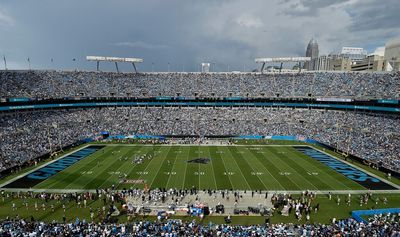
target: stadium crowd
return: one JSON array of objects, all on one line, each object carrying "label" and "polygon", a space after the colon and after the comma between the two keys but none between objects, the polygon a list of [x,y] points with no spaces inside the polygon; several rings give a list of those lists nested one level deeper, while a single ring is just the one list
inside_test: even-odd
[{"label": "stadium crowd", "polygon": [[195,221],[187,222],[180,220],[171,220],[160,222],[143,221],[126,224],[102,224],[77,220],[71,223],[60,223],[54,222],[50,223],[38,222],[33,222],[21,219],[11,219],[0,222],[0,234],[3,236],[169,236],[173,237],[178,236],[350,236],[359,237],[363,236],[390,237],[396,237],[400,236],[400,217],[396,215],[387,215],[372,217],[368,225],[351,219],[335,221],[331,224],[305,224],[301,225],[291,224],[254,225],[246,226],[223,224],[206,224],[196,223]]},{"label": "stadium crowd", "polygon": [[328,110],[323,110],[260,108],[220,108],[168,107],[164,108],[156,107],[147,108],[133,107],[108,107],[100,108],[42,111],[30,111],[0,114],[0,144],[1,170],[16,166],[40,156],[89,137],[95,137],[101,132],[106,131],[113,135],[130,135],[137,134],[160,135],[196,135],[201,137],[209,135],[294,135],[300,138],[311,138],[367,160],[384,166],[395,171],[400,171],[400,142],[399,138],[400,124],[399,117],[395,115],[375,114],[359,112],[351,112]]},{"label": "stadium crowd", "polygon": [[[19,192],[9,193],[1,192],[2,199],[12,200],[13,210],[16,214],[19,208],[31,210],[31,217],[26,219],[20,218],[18,214],[0,221],[0,236],[7,236],[359,236],[400,237],[400,214],[381,214],[367,217],[368,223],[361,222],[351,219],[337,220],[333,218],[330,224],[321,224],[313,223],[308,219],[303,223],[270,224],[267,217],[265,224],[244,226],[238,225],[208,223],[204,221],[186,221],[170,218],[157,219],[156,221],[142,220],[136,220],[123,223],[115,223],[116,219],[105,218],[112,216],[115,211],[112,207],[116,206],[120,208],[124,205],[126,196],[143,196],[142,190],[132,190],[116,191],[112,189],[98,190],[94,193],[67,193],[61,194],[25,192]],[[315,193],[304,191],[301,195],[295,198],[287,194],[272,194],[271,199],[277,209],[282,209],[282,216],[286,206],[290,206],[297,218],[299,222],[303,213],[306,217],[319,211],[319,204],[314,205]],[[33,213],[49,211],[53,212],[61,206],[63,210],[62,221],[43,222],[35,220]],[[172,199],[181,192],[185,195],[196,195],[198,190],[152,190],[147,194],[149,198],[157,193],[168,193]],[[80,208],[90,211],[90,220],[76,217],[68,209],[71,202]],[[85,204],[97,200],[102,203],[95,211]],[[23,201],[22,206],[17,206],[13,203],[18,199]],[[373,195],[367,193],[361,197]],[[65,215],[69,216],[68,221]]]},{"label": "stadium crowd", "polygon": [[[400,173],[400,123],[398,115],[382,114],[347,111],[269,108],[235,108],[153,107],[149,108],[129,107],[105,107],[84,109],[25,111],[0,114],[0,170],[17,169],[26,162],[36,162],[36,158],[87,138],[101,139],[100,132],[108,132],[112,135],[132,135],[136,134],[159,135],[193,135],[201,137],[212,135],[294,135],[302,139],[311,138]],[[131,73],[32,71],[0,71],[0,99],[18,97],[44,99],[49,98],[94,97],[145,97],[168,96],[201,97],[321,97],[399,99],[400,73],[384,73],[324,72],[293,74],[227,73]],[[0,220],[0,236],[214,236],[355,236],[400,236],[400,215],[373,215],[367,224],[350,219],[344,220],[332,220],[332,224],[273,224],[242,226],[222,224],[187,222],[181,220],[143,221],[122,224],[98,223],[78,219],[74,222],[44,222],[18,218]],[[161,202],[166,198],[174,200],[177,206],[185,195],[196,195],[197,190],[176,191],[151,190],[147,196],[142,191],[132,190],[116,194],[108,191],[96,190],[96,194],[67,194],[29,193],[34,198],[61,202],[68,200],[82,207],[96,196],[104,199],[104,207],[109,200],[121,203],[128,195],[149,204],[154,201]],[[308,219],[310,214],[320,208],[309,202],[313,195],[305,199],[293,199],[289,196],[272,195],[273,204],[281,205],[283,214],[292,210],[298,219]],[[53,204],[38,207],[35,201],[34,209],[54,208]],[[197,140],[193,138],[182,142]]]},{"label": "stadium crowd", "polygon": [[280,74],[238,73],[142,73],[138,74],[130,73],[95,72],[69,71],[0,71],[0,97],[7,98],[15,97],[38,98],[107,97],[149,97],[166,96],[205,97],[307,97],[311,96],[315,97],[368,98],[399,99],[400,73],[326,72],[315,72],[295,74],[288,73]]}]

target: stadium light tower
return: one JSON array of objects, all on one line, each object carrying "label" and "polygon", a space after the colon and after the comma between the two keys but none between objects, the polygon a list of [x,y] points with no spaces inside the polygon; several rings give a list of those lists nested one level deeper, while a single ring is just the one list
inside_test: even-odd
[{"label": "stadium light tower", "polygon": [[[262,63],[261,72],[262,73],[263,73],[265,66],[266,63],[272,63],[276,62],[281,63],[280,70],[281,72],[283,65],[283,63],[286,62],[298,62],[299,64],[302,62],[307,62],[311,61],[311,58],[309,57],[278,57],[276,58],[256,58],[255,61],[257,63]],[[302,68],[299,68],[299,73],[301,69]]]},{"label": "stadium light tower", "polygon": [[118,62],[124,62],[131,63],[133,67],[135,72],[137,73],[137,69],[135,63],[142,63],[143,61],[143,59],[139,58],[127,58],[113,57],[95,56],[86,56],[86,60],[89,61],[95,61],[97,64],[97,71],[99,71],[99,62],[102,61],[110,62],[114,62],[116,67],[117,73],[118,71],[119,73]]},{"label": "stadium light tower", "polygon": [[204,73],[209,73],[210,71],[210,63],[201,63],[201,72]]},{"label": "stadium light tower", "polygon": [[5,70],[7,70],[7,63],[5,55],[3,55],[4,65]]},{"label": "stadium light tower", "polygon": [[27,59],[29,70],[31,70],[31,62],[29,56]]}]

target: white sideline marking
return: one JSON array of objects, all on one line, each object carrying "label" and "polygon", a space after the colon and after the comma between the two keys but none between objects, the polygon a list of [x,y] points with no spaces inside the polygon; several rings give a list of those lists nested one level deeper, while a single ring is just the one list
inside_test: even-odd
[{"label": "white sideline marking", "polygon": [[300,144],[288,145],[276,145],[272,144],[260,145],[254,145],[248,144],[250,145],[240,144],[233,144],[229,145],[223,144],[116,144],[98,143],[94,143],[90,145],[97,145],[116,146],[194,146],[192,147],[199,146],[208,146],[227,147],[235,146],[254,147],[263,147],[268,146],[287,147],[298,146],[309,147],[309,145]]},{"label": "white sideline marking", "polygon": [[[316,194],[330,194],[328,193],[335,194],[363,194],[367,193],[378,194],[400,194],[400,190],[308,190],[306,191],[312,192]],[[25,192],[31,191],[32,192],[36,192],[59,193],[73,193],[77,192],[80,193],[87,192],[96,193],[96,190],[92,189],[23,189],[25,188],[18,189],[4,188],[5,191],[18,192],[18,191]],[[276,193],[289,194],[302,194],[305,190],[267,190],[262,192],[263,195],[267,192],[270,194]],[[255,190],[247,190],[245,191],[250,193]],[[227,191],[225,190],[215,190],[218,191]],[[122,189],[115,191],[123,191]],[[240,190],[242,192],[246,190]]]}]

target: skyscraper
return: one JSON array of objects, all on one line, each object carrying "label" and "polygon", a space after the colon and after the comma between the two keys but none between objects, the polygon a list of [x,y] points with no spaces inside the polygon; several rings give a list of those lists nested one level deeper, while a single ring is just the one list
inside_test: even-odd
[{"label": "skyscraper", "polygon": [[311,61],[306,63],[305,64],[304,68],[308,70],[315,70],[316,61],[319,55],[318,43],[317,42],[314,38],[312,38],[309,43],[307,47],[306,53],[306,57],[310,57],[311,59]]}]

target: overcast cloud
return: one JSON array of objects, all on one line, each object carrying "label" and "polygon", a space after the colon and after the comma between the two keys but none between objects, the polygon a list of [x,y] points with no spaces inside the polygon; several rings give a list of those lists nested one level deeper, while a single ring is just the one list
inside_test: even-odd
[{"label": "overcast cloud", "polygon": [[[308,42],[313,36],[318,42],[320,47],[320,53],[325,54],[339,50],[343,46],[365,47],[371,54],[379,47],[383,47],[389,39],[400,36],[400,0],[394,0],[220,0],[147,0],[143,1],[127,0],[57,0],[41,0],[29,1],[1,0],[0,5],[0,55],[7,58],[8,67],[12,69],[27,69],[29,56],[33,69],[80,69],[91,70],[95,68],[95,64],[84,61],[86,55],[118,56],[123,57],[139,57],[144,59],[144,63],[138,66],[140,70],[151,71],[153,67],[157,71],[166,71],[169,63],[172,71],[189,71],[198,70],[198,65],[202,62],[211,62],[214,69],[220,71],[233,70],[253,69],[259,67],[254,62],[255,57],[303,56]],[[113,64],[101,63],[104,70],[113,70]],[[128,65],[121,65],[122,70],[132,70]],[[5,68],[1,59],[0,68]]]}]

